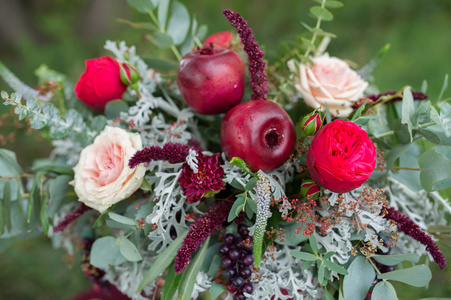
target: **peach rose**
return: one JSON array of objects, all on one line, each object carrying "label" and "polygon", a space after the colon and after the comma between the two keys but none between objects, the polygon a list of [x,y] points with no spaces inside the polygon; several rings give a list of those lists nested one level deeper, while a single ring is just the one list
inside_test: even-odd
[{"label": "peach rose", "polygon": [[317,57],[312,58],[314,65],[307,65],[301,64],[297,70],[293,63],[289,64],[290,69],[296,73],[295,79],[295,87],[302,96],[306,104],[314,108],[320,108],[325,109],[327,103],[331,114],[338,117],[347,117],[353,110],[351,107],[353,103],[363,97],[363,93],[368,85],[355,71],[351,69],[347,63],[335,57],[330,57],[327,53]]},{"label": "peach rose", "polygon": [[137,151],[142,149],[142,142],[139,133],[130,133],[121,128],[106,126],[104,130],[95,138],[94,143],[88,146],[82,150],[78,164],[74,168],[75,175],[74,179],[71,183],[74,187],[80,201],[90,207],[102,212],[114,204],[129,197],[140,187],[145,173],[145,167],[140,165],[131,170],[128,166],[128,161]]}]

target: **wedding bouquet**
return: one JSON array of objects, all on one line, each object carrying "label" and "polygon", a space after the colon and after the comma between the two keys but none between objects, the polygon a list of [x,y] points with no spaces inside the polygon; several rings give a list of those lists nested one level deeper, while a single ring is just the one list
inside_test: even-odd
[{"label": "wedding bouquet", "polygon": [[321,29],[322,22],[334,19],[331,10],[343,6],[339,1],[320,0],[310,11],[317,23],[312,27],[304,23],[306,33],[296,38],[276,60],[266,61],[249,25],[238,12],[222,11],[234,30],[206,36],[206,31],[180,2],[167,0],[127,0],[132,7],[150,16],[152,23],[128,23],[135,27],[150,29],[148,39],[174,57],[141,58],[133,46],[107,40],[105,47],[111,55],[86,61],[86,69],[74,86],[63,74],[42,67],[37,74],[41,85],[34,90],[21,82],[0,62],[0,75],[16,92],[11,94],[1,91],[1,97],[11,110],[52,141],[53,149],[49,158],[36,160],[27,172],[19,165],[13,152],[0,148],[0,233],[2,239],[25,237],[39,232],[49,236],[55,247],[65,247],[70,254],[81,250],[83,270],[96,287],[107,291],[113,286],[132,299],[328,299],[397,299],[393,280],[417,287],[426,287],[432,276],[427,262],[434,261],[443,269],[447,263],[435,241],[451,245],[450,204],[439,192],[451,187],[451,105],[444,95],[447,85],[447,76],[438,100],[427,99],[427,85],[416,91],[407,86],[395,91],[379,92],[370,73],[387,49],[383,49],[373,60],[356,72],[348,63],[327,53],[327,46],[334,35]]}]

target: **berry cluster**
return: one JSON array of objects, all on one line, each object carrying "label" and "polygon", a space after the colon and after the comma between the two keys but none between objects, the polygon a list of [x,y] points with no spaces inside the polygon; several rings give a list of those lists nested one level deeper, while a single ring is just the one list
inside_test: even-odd
[{"label": "berry cluster", "polygon": [[254,260],[252,252],[252,237],[249,236],[249,231],[246,225],[242,224],[238,224],[238,231],[239,235],[230,234],[226,234],[224,238],[224,244],[220,246],[219,251],[222,256],[222,266],[225,270],[224,274],[228,279],[227,290],[231,293],[235,293],[234,298],[236,300],[242,300],[246,299],[243,293],[251,294],[253,291],[253,287],[251,283],[246,281],[251,277],[252,273],[251,267],[254,263]]},{"label": "berry cluster", "polygon": [[82,252],[81,267],[84,273],[89,279],[93,285],[93,290],[97,292],[102,292],[105,294],[110,294],[110,285],[107,281],[103,279],[105,272],[102,270],[97,268],[90,264],[90,253],[92,245],[94,241],[93,239],[85,238],[82,241]]}]

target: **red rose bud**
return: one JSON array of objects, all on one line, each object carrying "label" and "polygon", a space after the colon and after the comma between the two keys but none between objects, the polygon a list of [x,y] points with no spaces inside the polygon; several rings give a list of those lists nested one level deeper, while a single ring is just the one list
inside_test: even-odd
[{"label": "red rose bud", "polygon": [[316,199],[317,199],[320,193],[321,187],[312,180],[310,178],[309,180],[305,180],[301,185],[301,194],[303,197],[307,197],[315,200]]},{"label": "red rose bud", "polygon": [[311,136],[315,135],[317,131],[321,128],[322,122],[320,115],[317,113],[313,113],[304,117],[301,122],[302,132],[303,136]]},{"label": "red rose bud", "polygon": [[[113,100],[121,99],[123,94],[127,88],[127,84],[124,84],[121,80],[121,68],[118,62],[111,57],[102,57],[85,61],[86,69],[75,86],[75,93],[79,99],[96,112],[103,112],[106,104],[107,103]],[[130,71],[124,63],[122,65],[130,81]]]},{"label": "red rose bud", "polygon": [[213,34],[209,36],[205,39],[203,44],[208,47],[211,43],[216,47],[231,49],[233,45],[234,36],[233,36],[232,32],[228,31],[224,31],[222,32],[218,32]]},{"label": "red rose bud", "polygon": [[314,181],[321,186],[335,193],[346,193],[351,191],[362,185],[369,177],[375,168],[376,162],[376,150],[373,143],[365,131],[361,129],[358,125],[352,122],[339,119],[327,124],[317,132],[314,138],[307,154],[307,166]]}]

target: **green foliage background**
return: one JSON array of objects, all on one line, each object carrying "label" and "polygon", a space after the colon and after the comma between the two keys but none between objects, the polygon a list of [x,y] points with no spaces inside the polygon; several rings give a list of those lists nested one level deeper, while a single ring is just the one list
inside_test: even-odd
[{"label": "green foliage background", "polygon": [[[392,47],[374,71],[375,83],[382,90],[397,90],[408,84],[418,90],[425,79],[428,83],[428,95],[435,100],[439,93],[446,73],[451,73],[451,1],[447,0],[382,0],[376,1],[362,0],[358,1],[344,0],[345,7],[334,11],[334,22],[324,24],[324,29],[337,35],[338,39],[333,39],[327,51],[332,55],[354,62],[356,67],[364,66],[387,42]],[[103,48],[105,40],[124,40],[129,44],[136,45],[140,54],[148,54],[156,50],[143,38],[144,30],[136,30],[116,21],[117,17],[137,21],[148,21],[148,16],[139,14],[128,8],[126,1],[51,0],[17,1],[22,5],[26,20],[33,29],[30,34],[18,34],[12,41],[0,37],[0,58],[18,77],[31,86],[38,85],[33,71],[42,64],[66,74],[75,82],[84,69],[84,60],[108,54]],[[77,265],[71,270],[61,261],[64,251],[54,251],[46,239],[33,239],[8,245],[0,240],[0,299],[66,299],[78,291],[88,287],[89,283]],[[202,0],[181,0],[200,23],[209,25],[209,33],[232,29],[222,14],[222,9],[228,8],[241,13],[253,29],[257,40],[263,48],[268,58],[277,54],[278,42],[292,40],[295,34],[303,32],[302,21],[313,26],[314,19],[309,17],[308,10],[315,3],[310,0],[226,0],[222,1]],[[48,147],[42,140],[38,140],[40,146],[35,150],[36,138],[25,134],[25,129],[18,130],[10,124],[3,122],[0,131],[4,136],[15,129],[18,134],[14,140],[0,146],[17,151],[23,166],[29,165],[32,158],[46,155]],[[434,269],[433,281],[427,293],[421,289],[397,287],[400,299],[415,299],[427,297],[451,296],[451,272]],[[2,26],[14,26],[14,20],[8,21],[8,14],[2,13]],[[98,18],[103,21],[90,26],[89,21]],[[12,91],[0,81],[0,90]],[[447,253],[447,258],[451,259],[449,249],[441,246]],[[5,107],[0,107],[0,112],[9,112]],[[7,29],[13,31],[13,27]]]}]

